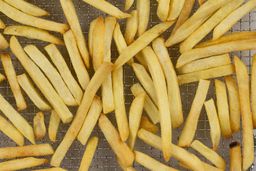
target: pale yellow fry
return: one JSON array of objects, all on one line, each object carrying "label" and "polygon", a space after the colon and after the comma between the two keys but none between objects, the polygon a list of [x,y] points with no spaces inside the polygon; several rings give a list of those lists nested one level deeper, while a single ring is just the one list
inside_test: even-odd
[{"label": "pale yellow fry", "polygon": [[[162,21],[166,21],[169,13],[169,11],[172,6],[168,4],[172,3],[172,1],[170,0],[158,0],[157,14],[158,18]],[[173,10],[172,8],[171,10]],[[170,13],[172,13],[171,11]]]},{"label": "pale yellow fry", "polygon": [[56,140],[56,138],[60,122],[60,119],[57,113],[53,110],[52,109],[49,123],[48,131],[49,139],[53,142],[57,141]]},{"label": "pale yellow fry", "polygon": [[149,23],[150,11],[150,0],[136,0],[136,7],[138,14],[138,36],[141,36],[147,29]]},{"label": "pale yellow fry", "polygon": [[91,21],[90,24],[88,35],[88,44],[89,52],[90,56],[92,56],[93,50],[92,50],[93,36],[93,32],[97,19],[95,19]]},{"label": "pale yellow fry", "polygon": [[227,76],[229,77],[225,77],[225,82],[227,87],[228,93],[229,103],[230,119],[231,129],[233,133],[236,132],[238,132],[240,129],[240,105],[239,101],[238,88],[236,82],[232,77],[233,76]]},{"label": "pale yellow fry", "polygon": [[222,22],[217,25],[213,31],[213,39],[216,39],[222,36],[223,35],[235,24],[243,17],[251,11],[256,7],[256,0],[250,0],[243,5],[234,11],[223,20],[222,21]]},{"label": "pale yellow fry", "polygon": [[109,62],[111,62],[111,47],[114,31],[117,21],[116,18],[109,16],[105,18],[105,44],[104,57],[104,61]]},{"label": "pale yellow fry", "polygon": [[251,77],[251,100],[252,114],[253,122],[253,126],[256,127],[256,91],[254,87],[256,87],[256,55],[254,55],[253,58],[252,62]]},{"label": "pale yellow fry", "polygon": [[178,75],[178,80],[180,85],[193,82],[199,81],[201,79],[208,79],[220,77],[224,76],[231,75],[234,73],[234,68],[232,64],[227,64],[229,65],[225,65],[217,67],[204,70],[190,73],[185,74],[181,75]]},{"label": "pale yellow fry", "polygon": [[64,41],[69,54],[70,59],[73,67],[75,71],[76,75],[78,79],[78,81],[83,89],[84,89],[84,91],[88,84],[90,79],[88,73],[84,64],[81,56],[80,55],[79,50],[76,43],[75,38],[71,30],[70,30],[64,34]]},{"label": "pale yellow fry", "polygon": [[0,35],[0,50],[4,50],[8,48],[9,46],[9,44],[5,38],[2,34],[1,32]]},{"label": "pale yellow fry", "polygon": [[33,61],[42,71],[52,84],[56,91],[62,99],[66,105],[70,106],[74,106],[78,105],[78,104],[72,95],[70,91],[67,87],[62,78],[55,67],[53,66],[47,58],[36,46],[32,45],[26,45],[28,46],[24,47],[24,50]]},{"label": "pale yellow fry", "polygon": [[122,141],[117,131],[110,121],[105,115],[101,115],[99,119],[99,126],[105,137],[110,146],[114,152],[117,156],[121,164],[125,167],[127,167],[132,166],[134,159],[134,155],[133,153],[126,143]]},{"label": "pale yellow fry", "polygon": [[180,52],[183,53],[191,49],[198,43],[213,30],[215,26],[216,26],[227,16],[233,11],[239,7],[244,1],[245,0],[232,0],[232,1],[228,3],[221,8],[204,23],[195,31],[180,45]]},{"label": "pale yellow fry", "polygon": [[79,133],[77,137],[81,144],[86,145],[87,142],[95,126],[96,125],[102,110],[102,102],[99,97],[95,96],[95,97],[92,103],[89,111],[88,112],[87,116],[84,121],[82,128],[81,128]]},{"label": "pale yellow fry", "polygon": [[229,149],[230,159],[230,171],[242,171],[242,163],[241,148],[240,144],[237,142],[232,142],[230,145],[230,151]]},{"label": "pale yellow fry", "polygon": [[33,124],[34,132],[36,140],[40,140],[44,138],[46,134],[46,128],[44,118],[44,114],[42,112],[38,112],[38,114],[37,112],[33,119]]},{"label": "pale yellow fry", "polygon": [[89,58],[89,53],[86,45],[86,41],[81,28],[77,14],[72,0],[60,0],[61,6],[72,31],[74,36],[76,40],[77,46],[84,62],[87,67],[88,69],[90,65]]},{"label": "pale yellow fry", "polygon": [[196,93],[194,97],[190,111],[187,118],[183,129],[179,138],[178,145],[182,147],[189,147],[192,142],[194,138],[198,123],[198,121],[201,111],[202,108],[207,95],[210,83],[210,81],[204,80],[200,80],[198,86]]},{"label": "pale yellow fry", "polygon": [[253,128],[252,115],[250,105],[249,83],[249,78],[246,65],[237,57],[235,55],[234,59],[237,81],[238,85],[239,95],[241,114],[242,120],[242,137],[243,149],[242,153],[243,159],[242,158],[243,167],[242,165],[243,170],[247,170],[253,164],[254,158],[254,143]]},{"label": "pale yellow fry", "polygon": [[93,159],[93,157],[96,151],[98,143],[98,137],[92,137],[88,142],[86,146],[86,147],[82,160],[80,164],[79,171],[85,171],[89,170],[90,165]]},{"label": "pale yellow fry", "polygon": [[198,2],[200,6],[204,4],[207,0],[198,0]]},{"label": "pale yellow fry", "polygon": [[45,100],[34,86],[32,83],[32,81],[28,78],[26,74],[21,74],[23,75],[18,75],[17,78],[19,84],[24,91],[28,96],[33,103],[34,103],[37,108],[43,111],[47,111],[51,109],[51,107],[46,100]]},{"label": "pale yellow fry", "polygon": [[179,127],[183,122],[184,121],[183,117],[182,104],[181,99],[179,86],[177,77],[176,72],[173,65],[171,60],[167,49],[164,44],[164,39],[160,38],[157,38],[157,39],[153,41],[152,46],[158,58],[165,76],[165,77],[167,84],[168,96],[170,111],[172,123],[172,127],[175,128]]},{"label": "pale yellow fry", "polygon": [[64,58],[58,49],[54,44],[51,44],[44,47],[44,48],[48,54],[51,60],[59,72],[62,78],[66,84],[70,91],[74,97],[78,104],[80,104],[81,100],[82,100],[83,92],[78,83],[74,78],[67,64],[64,59]]},{"label": "pale yellow fry", "polygon": [[46,31],[38,28],[27,26],[17,25],[13,25],[15,26],[9,26],[4,29],[4,34],[7,35],[12,35],[24,37],[31,39],[35,39],[40,40],[51,43],[59,45],[63,45],[64,44],[62,40]]},{"label": "pale yellow fry", "polygon": [[[0,131],[2,132],[15,142],[17,145],[22,146],[24,145],[24,138],[22,134],[8,121],[4,118],[5,117],[0,116]],[[8,153],[9,155],[9,152]]]},{"label": "pale yellow fry", "polygon": [[111,73],[113,67],[112,63],[104,62],[101,66],[95,73],[91,80],[90,81],[85,91],[83,98],[75,116],[75,117],[69,128],[62,141],[56,150],[53,156],[52,155],[51,164],[53,166],[59,166],[64,157],[68,150],[71,145],[76,138],[82,126],[90,107],[94,97],[99,88],[103,82],[107,77],[107,75]]},{"label": "pale yellow fry", "polygon": [[19,23],[26,25],[32,26],[43,29],[47,30],[52,31],[63,33],[68,30],[68,25],[60,23],[56,23],[56,22],[40,18],[29,15],[22,12],[9,5],[2,0],[0,0],[0,11],[9,18]]},{"label": "pale yellow fry", "polygon": [[142,52],[146,57],[145,59],[148,65],[149,70],[152,77],[153,83],[155,88],[157,100],[157,104],[159,109],[160,121],[161,130],[162,144],[162,149],[164,158],[167,162],[170,159],[171,155],[171,145],[170,147],[172,140],[172,125],[171,120],[170,109],[168,101],[168,97],[166,83],[164,73],[162,70],[161,65],[156,55],[151,47],[146,47]]},{"label": "pale yellow fry", "polygon": [[174,22],[166,22],[156,25],[144,33],[137,39],[131,44],[126,48],[122,50],[122,51],[117,59],[115,63],[115,67],[118,68],[125,64],[128,61],[149,44],[156,38],[168,29]]},{"label": "pale yellow fry", "polygon": [[4,22],[0,19],[0,29],[5,29],[6,26]]},{"label": "pale yellow fry", "polygon": [[158,126],[152,123],[147,116],[142,115],[140,124],[140,128],[143,129],[144,129],[155,134],[158,133],[159,129]]},{"label": "pale yellow fry", "polygon": [[133,4],[134,2],[134,0],[125,0],[125,11],[129,10]]},{"label": "pale yellow fry", "polygon": [[224,54],[222,55],[221,55],[209,57],[206,58],[193,61],[190,63],[186,64],[180,68],[178,68],[178,72],[181,74],[190,73],[205,70],[212,68],[218,67],[232,63],[231,62],[231,60],[229,54]]},{"label": "pale yellow fry", "polygon": [[59,167],[55,167],[53,168],[40,169],[32,170],[35,171],[67,171],[67,170]]},{"label": "pale yellow fry", "polygon": [[221,81],[216,79],[215,82],[215,87],[216,101],[217,106],[218,114],[219,121],[222,135],[226,138],[228,138],[232,136],[232,132],[231,128],[230,119],[229,109],[227,93],[226,87],[224,82]]},{"label": "pale yellow fry", "polygon": [[204,104],[206,110],[207,116],[209,122],[210,128],[210,133],[212,145],[213,150],[217,151],[220,142],[221,134],[220,126],[217,112],[213,99],[207,100]]},{"label": "pale yellow fry", "polygon": [[13,65],[12,62],[10,55],[6,53],[0,55],[1,57],[2,64],[9,84],[13,93],[16,103],[16,104],[18,111],[19,111],[23,110],[27,108],[27,106],[26,102],[22,93],[18,82],[16,77],[16,73]]},{"label": "pale yellow fry", "polygon": [[129,18],[127,18],[125,32],[124,36],[127,44],[129,45],[130,44],[134,41],[138,28],[138,14],[137,10],[133,10],[131,13],[131,17]]},{"label": "pale yellow fry", "polygon": [[21,11],[29,15],[35,16],[37,17],[51,15],[48,12],[43,9],[42,9],[37,6],[32,4],[27,1],[23,0],[4,0],[5,2]]},{"label": "pale yellow fry", "polygon": [[138,82],[137,84],[135,84],[131,87],[131,91],[134,96],[136,96],[140,94],[140,93],[144,93],[146,94],[145,97],[144,109],[154,124],[155,124],[159,123],[160,119],[159,112],[157,107],[146,93],[146,92]]},{"label": "pale yellow fry", "polygon": [[12,51],[21,63],[24,68],[28,73],[32,79],[49,102],[52,106],[55,111],[57,112],[61,119],[64,123],[67,123],[71,121],[73,116],[72,114],[62,100],[54,89],[53,87],[41,71],[26,54],[20,44],[18,40],[13,36],[10,41],[10,46]]},{"label": "pale yellow fry", "polygon": [[185,0],[171,0],[170,5],[169,14],[167,20],[169,21],[174,20],[178,18],[182,10],[185,3]]},{"label": "pale yellow fry", "polygon": [[107,1],[97,0],[83,0],[83,1],[96,8],[100,10],[105,13],[115,17],[119,19],[126,18],[130,17],[130,15],[121,11],[116,7]]}]

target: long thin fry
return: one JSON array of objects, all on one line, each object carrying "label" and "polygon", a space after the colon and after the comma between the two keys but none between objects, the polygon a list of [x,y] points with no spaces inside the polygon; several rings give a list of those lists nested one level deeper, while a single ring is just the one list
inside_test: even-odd
[{"label": "long thin fry", "polygon": [[114,66],[110,63],[104,62],[101,66],[95,73],[91,80],[90,81],[86,89],[82,100],[75,117],[62,141],[56,150],[51,160],[51,165],[55,166],[59,166],[64,157],[68,150],[71,145],[76,138],[82,126],[92,102],[95,95],[97,91],[107,76],[112,71],[113,67]]},{"label": "long thin fry", "polygon": [[[162,21],[166,21],[170,10],[170,7],[173,7],[169,5],[171,1],[172,0],[158,0],[157,14],[158,18]],[[173,10],[172,8],[171,10]]]},{"label": "long thin fry", "polygon": [[44,114],[42,112],[38,112],[38,114],[37,112],[33,119],[33,124],[34,132],[36,140],[40,140],[44,138],[46,134],[46,128],[44,118]]},{"label": "long thin fry", "polygon": [[53,110],[52,109],[49,123],[48,131],[49,139],[53,142],[57,141],[56,140],[57,132],[59,127],[60,121],[60,119],[57,113]]},{"label": "long thin fry", "polygon": [[137,0],[136,6],[138,13],[138,35],[141,36],[147,29],[149,21],[150,11],[150,0]]},{"label": "long thin fry", "polygon": [[47,30],[52,31],[63,33],[68,30],[68,25],[64,24],[58,23],[40,18],[29,15],[22,12],[9,5],[2,0],[0,0],[0,11],[8,17],[17,22],[22,24],[32,26],[43,29]]},{"label": "long thin fry", "polygon": [[104,40],[105,44],[104,57],[104,61],[107,62],[111,62],[111,48],[113,36],[115,27],[117,22],[116,18],[109,16],[105,18],[105,42]]},{"label": "long thin fry", "polygon": [[88,38],[88,43],[89,53],[91,57],[93,52],[92,51],[93,36],[93,32],[97,19],[95,19],[91,21],[89,29]]},{"label": "long thin fry", "polygon": [[253,58],[252,62],[251,77],[251,100],[252,114],[253,122],[253,126],[256,127],[256,92],[254,88],[255,86],[256,88],[256,55],[254,55]]},{"label": "long thin fry", "polygon": [[[202,169],[206,171],[223,171],[223,169],[218,168],[211,165],[207,163],[202,161],[201,164],[202,162]],[[185,164],[180,162],[179,165],[184,168],[189,169],[189,167]]]},{"label": "long thin fry", "polygon": [[125,11],[129,10],[133,4],[134,2],[134,0],[126,0],[125,3]]},{"label": "long thin fry", "polygon": [[138,28],[138,14],[137,10],[133,10],[131,13],[131,17],[127,19],[126,24],[125,33],[124,35],[126,42],[128,45],[132,43],[133,42],[137,32]]},{"label": "long thin fry", "polygon": [[242,165],[241,148],[239,143],[237,142],[232,142],[230,145],[230,152],[229,150],[230,156],[230,171],[242,171]]},{"label": "long thin fry", "polygon": [[0,50],[4,50],[8,48],[9,46],[9,44],[5,38],[2,34],[1,32],[0,35]]},{"label": "long thin fry", "polygon": [[185,123],[184,127],[180,136],[179,139],[178,145],[182,147],[185,147],[190,146],[190,145],[192,142],[196,131],[201,110],[203,106],[203,104],[206,98],[210,83],[210,81],[204,80],[200,80],[198,86],[196,93],[193,100],[191,108]]},{"label": "long thin fry", "polygon": [[44,75],[40,70],[26,54],[22,48],[18,40],[13,36],[10,41],[10,46],[12,51],[21,63],[22,65],[31,77],[32,79],[49,102],[65,124],[71,121],[73,116],[72,114],[59,96],[50,83]]},{"label": "long thin fry", "polygon": [[5,29],[6,26],[4,22],[0,19],[0,29]]},{"label": "long thin fry", "polygon": [[243,167],[242,165],[243,170],[247,170],[252,164],[254,160],[254,147],[253,128],[252,115],[250,105],[249,84],[249,79],[247,71],[247,67],[245,65],[239,58],[235,56],[234,59],[237,81],[238,85],[239,95],[241,114],[242,120],[242,135],[243,149],[242,153],[243,159],[242,158]]},{"label": "long thin fry", "polygon": [[[170,6],[169,13],[167,20],[169,21],[174,20],[178,18],[182,10],[185,3],[185,0],[171,0]],[[166,5],[168,5],[167,3]]]},{"label": "long thin fry", "polygon": [[140,124],[140,128],[141,128],[156,134],[156,132],[157,134],[159,130],[158,126],[152,123],[147,116],[143,115],[142,115]]}]

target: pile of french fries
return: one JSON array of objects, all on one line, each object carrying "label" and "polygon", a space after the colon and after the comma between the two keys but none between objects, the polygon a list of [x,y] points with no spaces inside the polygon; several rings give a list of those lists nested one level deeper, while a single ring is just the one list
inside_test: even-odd
[{"label": "pile of french fries", "polygon": [[[91,21],[88,32],[88,43],[82,29],[73,0],[60,0],[60,4],[68,24],[58,23],[45,18],[51,14],[39,7],[24,0],[0,0],[0,13],[8,19],[16,21],[17,25],[6,25],[0,18],[0,57],[4,71],[0,76],[0,82],[7,80],[15,100],[15,104],[11,104],[0,93],[0,131],[16,143],[16,147],[0,147],[0,159],[5,161],[0,162],[0,171],[28,169],[39,166],[44,169],[39,170],[57,171],[66,170],[60,167],[63,159],[75,140],[86,146],[80,163],[79,171],[88,171],[100,140],[97,136],[91,135],[97,124],[114,153],[121,168],[125,171],[137,170],[133,167],[135,162],[150,170],[171,171],[176,171],[175,166],[171,166],[167,163],[172,158],[177,160],[181,168],[197,171],[226,170],[237,171],[249,169],[254,161],[254,146],[253,129],[256,125],[256,54],[253,58],[251,73],[248,73],[246,66],[238,56],[231,56],[231,52],[256,49],[256,32],[243,32],[227,33],[237,22],[256,7],[256,0],[180,0],[159,0],[156,12],[160,22],[149,29],[151,0],[126,0],[124,4],[124,11],[107,1],[97,0],[83,0],[86,4],[107,14],[107,17],[100,16]],[[129,109],[126,111],[124,87],[124,64],[132,68],[139,82],[132,85],[130,89],[134,97]],[[198,86],[188,115],[184,118],[180,85],[198,82]],[[195,139],[199,117],[204,106],[210,127],[209,132],[212,145],[208,146],[199,140]],[[221,138],[228,139],[241,130],[242,137],[241,146],[239,140],[230,143],[230,161],[225,161],[218,151]],[[165,163],[158,161],[150,156],[136,149],[136,143],[138,139],[162,152]],[[28,107],[25,96],[25,93],[38,110],[33,119],[33,127],[20,113]],[[23,46],[17,37],[23,37],[50,43],[43,48],[40,48],[33,44]],[[175,66],[167,48],[175,45],[179,46],[180,55]],[[17,76],[12,57],[16,58],[21,64],[26,72]],[[70,125],[64,137],[58,137],[58,130],[61,123]],[[58,46],[64,46],[67,50],[72,69],[68,65]],[[176,145],[172,139],[172,131],[183,127]],[[112,42],[115,42],[119,55],[113,65]],[[209,97],[208,93],[211,81],[214,82],[215,97]],[[161,35],[173,26],[170,36],[165,40]],[[121,19],[126,21],[124,35],[119,24]],[[49,126],[45,124],[45,112],[50,112]],[[62,140],[54,150],[49,143],[55,143],[57,139]],[[46,137],[47,131],[50,142],[43,144],[39,142]],[[116,124],[112,123],[108,117],[113,112]],[[77,107],[76,114],[72,113],[69,107]],[[187,148],[194,149],[200,156],[190,152]],[[50,165],[44,165],[48,163],[46,156],[51,156]],[[24,137],[32,144],[25,144]],[[203,155],[207,162],[200,159]],[[9,41],[5,35],[11,35]],[[88,73],[92,68],[93,74]]]}]

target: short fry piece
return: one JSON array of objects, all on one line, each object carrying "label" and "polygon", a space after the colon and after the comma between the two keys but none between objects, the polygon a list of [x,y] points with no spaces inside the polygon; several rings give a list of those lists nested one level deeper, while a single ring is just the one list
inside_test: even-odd
[{"label": "short fry piece", "polygon": [[4,22],[0,19],[0,29],[5,29],[6,26]]},{"label": "short fry piece", "polygon": [[159,131],[159,130],[158,126],[152,123],[148,118],[148,117],[143,115],[141,118],[140,127],[142,129],[144,129],[155,134]]},{"label": "short fry piece", "polygon": [[252,61],[251,77],[251,100],[252,114],[253,122],[253,126],[256,127],[256,91],[254,87],[256,87],[256,55],[254,55]]},{"label": "short fry piece", "polygon": [[[185,3],[185,0],[171,0],[170,6],[168,18],[167,20],[169,21],[174,20],[178,18],[182,10]],[[168,5],[167,3],[166,5]]]},{"label": "short fry piece", "polygon": [[232,142],[230,145],[230,152],[229,150],[230,156],[230,171],[242,171],[242,165],[241,148],[239,143],[237,142]]},{"label": "short fry piece", "polygon": [[16,77],[16,73],[13,65],[12,62],[11,58],[9,54],[5,53],[6,54],[1,54],[1,59],[5,73],[6,76],[12,91],[16,102],[16,107],[17,105],[18,111],[19,111],[23,110],[27,108],[27,106],[26,102],[22,93]]},{"label": "short fry piece", "polygon": [[133,4],[134,2],[134,0],[126,0],[125,3],[125,11],[129,10]]},{"label": "short fry piece", "polygon": [[136,6],[138,13],[138,35],[141,36],[147,29],[149,21],[150,13],[150,0],[137,0]]},{"label": "short fry piece", "polygon": [[49,138],[52,142],[55,142],[56,140],[57,132],[59,127],[60,121],[60,119],[57,113],[53,110],[52,109],[51,114],[49,124],[48,130]]},{"label": "short fry piece", "polygon": [[170,7],[173,7],[168,4],[172,3],[171,0],[158,0],[157,14],[158,18],[162,21],[166,21],[170,10]]},{"label": "short fry piece", "polygon": [[127,18],[125,32],[124,36],[127,44],[129,45],[130,44],[133,42],[137,32],[138,28],[138,14],[137,10],[133,10],[131,13],[131,17],[129,18]]},{"label": "short fry piece", "polygon": [[1,32],[0,35],[0,50],[4,50],[8,48],[9,46],[9,44],[5,38],[2,34]]},{"label": "short fry piece", "polygon": [[42,112],[38,112],[34,117],[33,122],[34,129],[34,133],[36,138],[36,140],[40,140],[44,138],[46,134],[46,128],[44,118],[44,114]]}]

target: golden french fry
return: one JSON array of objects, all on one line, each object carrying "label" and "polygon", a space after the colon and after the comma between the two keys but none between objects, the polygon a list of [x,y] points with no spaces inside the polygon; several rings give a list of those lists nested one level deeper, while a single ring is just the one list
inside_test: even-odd
[{"label": "golden french fry", "polygon": [[226,65],[225,65],[217,67],[204,70],[200,71],[198,71],[181,75],[178,75],[178,80],[180,85],[193,82],[199,81],[201,79],[209,79],[214,78],[231,75],[234,73],[234,68],[232,64],[228,64]]},{"label": "golden french fry", "polygon": [[0,29],[5,29],[6,26],[4,22],[0,19]]},{"label": "golden french fry", "polygon": [[4,34],[7,35],[12,35],[24,37],[31,39],[35,39],[40,40],[51,43],[59,45],[63,45],[64,44],[62,40],[46,31],[46,30],[39,29],[34,27],[18,25],[12,25],[14,26],[9,26],[4,29]]},{"label": "golden french fry", "polygon": [[94,29],[97,19],[95,19],[91,21],[88,34],[88,43],[89,53],[91,57],[92,55],[93,51],[92,53],[93,50],[92,49],[93,37],[93,33]]},{"label": "golden french fry", "polygon": [[66,105],[73,106],[79,105],[77,104],[80,102],[76,102],[76,101],[67,87],[57,70],[50,62],[47,58],[36,46],[32,45],[27,45],[28,46],[24,47],[24,50],[33,61],[42,71],[52,84],[56,91],[62,99]]},{"label": "golden french fry", "polygon": [[133,4],[134,2],[134,0],[126,0],[125,3],[125,11],[129,10]]},{"label": "golden french fry", "polygon": [[137,0],[136,3],[136,7],[138,14],[138,36],[141,36],[147,29],[149,21],[150,13],[150,0]]},{"label": "golden french fry", "polygon": [[18,111],[19,111],[23,110],[27,108],[27,106],[26,102],[22,93],[18,82],[16,77],[16,73],[13,65],[12,62],[10,55],[6,53],[0,55],[2,63],[5,73],[6,76],[9,84],[13,93],[16,103],[16,104]]},{"label": "golden french fry", "polygon": [[99,119],[99,126],[105,137],[110,146],[114,152],[117,156],[121,164],[126,167],[132,166],[132,164],[134,160],[134,155],[130,148],[128,147],[126,143],[122,141],[117,131],[110,121],[105,115],[101,115]]},{"label": "golden french fry", "polygon": [[98,142],[98,137],[92,137],[88,142],[86,146],[86,147],[81,163],[79,169],[79,171],[84,171],[89,170],[90,165],[92,161],[94,154],[97,148]]},{"label": "golden french fry", "polygon": [[105,46],[104,55],[104,61],[107,62],[111,62],[111,47],[114,31],[117,21],[116,18],[109,16],[105,18],[105,41],[104,41],[105,43],[104,48]]},{"label": "golden french fry", "polygon": [[[148,131],[156,134],[159,130],[158,126],[152,123],[147,116],[142,115],[140,124],[140,128],[144,129]],[[146,100],[146,95],[145,98]]]},{"label": "golden french fry", "polygon": [[54,168],[40,169],[32,170],[35,171],[66,171],[68,170],[58,167],[54,167]]},{"label": "golden french fry", "polygon": [[38,114],[37,112],[33,119],[33,122],[34,132],[36,140],[40,140],[44,138],[46,134],[46,128],[44,120],[44,114],[42,112],[38,112]]},{"label": "golden french fry", "polygon": [[51,44],[44,47],[44,48],[48,54],[48,55],[55,66],[59,72],[63,80],[66,84],[68,88],[72,94],[78,104],[80,104],[81,100],[82,100],[83,92],[78,83],[74,78],[64,59],[64,58],[58,49],[54,44]]},{"label": "golden french fry", "polygon": [[236,82],[232,77],[233,76],[227,76],[229,77],[225,77],[225,82],[227,87],[228,93],[229,103],[230,119],[231,129],[233,133],[239,131],[240,129],[240,106],[239,101],[238,88]]},{"label": "golden french fry", "polygon": [[242,165],[241,148],[239,143],[237,142],[232,142],[230,145],[230,151],[229,149],[230,159],[230,171],[242,171]]},{"label": "golden french fry", "polygon": [[227,16],[241,5],[244,1],[245,0],[233,0],[226,4],[222,7],[213,15],[204,23],[195,31],[180,45],[180,52],[183,53],[191,49],[198,43],[213,30],[215,26],[216,26]]},{"label": "golden french fry", "polygon": [[168,101],[168,97],[165,78],[164,76],[164,72],[162,70],[161,65],[156,55],[151,47],[147,47],[141,52],[148,58],[145,58],[146,61],[153,81],[156,93],[157,100],[157,104],[159,109],[160,119],[161,130],[162,144],[162,149],[164,158],[167,162],[170,159],[171,155],[171,147],[170,147],[172,140],[172,128],[171,130],[172,125],[171,120],[170,109]]},{"label": "golden french fry", "polygon": [[254,88],[256,85],[256,55],[254,55],[253,58],[252,62],[251,77],[251,100],[252,114],[253,122],[253,126],[256,127],[256,92]]},{"label": "golden french fry", "polygon": [[89,54],[86,44],[85,38],[81,29],[81,28],[77,14],[72,0],[60,0],[61,5],[66,18],[69,24],[74,36],[75,37],[77,46],[84,62],[87,67],[88,69],[90,65],[89,58]]},{"label": "golden french fry", "polygon": [[8,48],[9,46],[9,44],[5,38],[2,34],[1,32],[0,35],[0,50],[4,50]]},{"label": "golden french fry", "polygon": [[20,44],[18,40],[13,36],[10,41],[10,45],[11,49],[14,54],[18,59],[27,72],[28,72],[32,79],[38,87],[40,91],[41,91],[52,106],[53,108],[58,114],[64,123],[67,123],[71,121],[73,116],[72,114],[59,96],[50,83],[41,71],[26,54]]},{"label": "golden french fry", "polygon": [[220,37],[224,34],[235,24],[243,17],[251,11],[256,7],[256,0],[250,0],[244,4],[240,7],[227,16],[222,22],[217,25],[213,31],[213,39],[216,39]]},{"label": "golden french fry", "polygon": [[53,110],[52,109],[51,114],[49,124],[48,130],[49,138],[52,142],[55,142],[56,141],[56,137],[60,122],[60,119],[57,113]]},{"label": "golden french fry", "polygon": [[197,127],[198,121],[200,114],[202,108],[207,95],[208,89],[209,89],[210,81],[204,80],[200,80],[198,86],[194,99],[191,106],[190,111],[187,118],[183,129],[181,134],[179,138],[178,145],[182,147],[188,147],[192,143]]},{"label": "golden french fry", "polygon": [[242,135],[243,149],[242,153],[243,159],[242,164],[243,162],[243,167],[242,165],[243,170],[247,170],[252,164],[254,161],[254,145],[253,128],[252,115],[250,105],[249,83],[249,79],[246,65],[236,56],[235,55],[234,60],[236,74],[238,86],[240,105],[242,121]]},{"label": "golden french fry", "polygon": [[232,132],[231,128],[230,119],[229,109],[227,93],[226,87],[224,82],[221,81],[216,79],[215,82],[215,90],[218,115],[221,131],[222,135],[226,138],[227,138],[232,136]]},{"label": "golden french fry", "polygon": [[[172,6],[168,4],[173,3],[173,1],[169,0],[158,0],[157,14],[158,18],[162,21],[166,21],[169,13],[169,11]],[[170,13],[172,13],[171,11]]]},{"label": "golden french fry", "polygon": [[22,12],[6,3],[2,0],[0,0],[0,11],[9,18],[19,23],[26,25],[32,26],[43,29],[47,30],[52,31],[63,33],[68,30],[68,25],[60,23],[58,23],[44,19],[32,16]]},{"label": "golden french fry", "polygon": [[125,32],[124,36],[127,44],[129,45],[130,44],[133,42],[137,32],[138,28],[138,14],[137,10],[133,10],[131,13],[131,17],[129,18],[127,18]]},{"label": "golden french fry", "polygon": [[103,82],[107,77],[108,73],[109,75],[113,69],[113,64],[106,62],[104,62],[98,69],[90,81],[86,89],[82,100],[75,117],[62,141],[56,150],[53,156],[52,155],[51,164],[53,166],[59,166],[64,157],[68,150],[71,145],[76,138],[82,126],[90,107],[94,97],[99,88]]},{"label": "golden french fry", "polygon": [[92,103],[89,111],[88,112],[87,116],[84,121],[82,128],[81,128],[77,137],[81,144],[86,145],[87,142],[95,126],[96,125],[102,110],[102,103],[99,97],[95,96],[95,97]]},{"label": "golden french fry", "polygon": [[47,103],[49,102],[45,101],[41,95],[37,90],[32,83],[32,81],[28,78],[26,74],[21,74],[23,75],[18,75],[17,78],[19,84],[24,91],[28,96],[33,103],[34,103],[36,107],[43,111],[47,111],[51,109],[51,106]]},{"label": "golden french fry", "polygon": [[212,143],[212,147],[215,152],[218,148],[220,142],[221,134],[220,126],[217,112],[213,99],[209,99],[211,100],[207,100],[204,104],[206,111],[210,127],[210,134]]},{"label": "golden french fry", "polygon": [[88,73],[80,55],[79,50],[76,43],[75,38],[71,30],[70,30],[66,32],[63,37],[64,37],[64,41],[70,57],[71,62],[75,71],[76,75],[78,79],[78,81],[83,89],[84,89],[84,91],[87,86],[90,79]]},{"label": "golden french fry", "polygon": [[163,70],[167,84],[168,96],[170,111],[172,123],[172,127],[175,128],[179,127],[183,122],[184,121],[183,117],[182,104],[181,99],[179,86],[177,77],[176,72],[171,60],[170,59],[168,51],[164,44],[164,39],[160,38],[157,38],[157,39],[153,41],[152,46],[158,58]]},{"label": "golden french fry", "polygon": [[[178,18],[182,10],[185,3],[185,0],[171,0],[170,6],[169,13],[167,20],[169,21],[174,20]],[[167,3],[166,5],[168,5]]]}]

